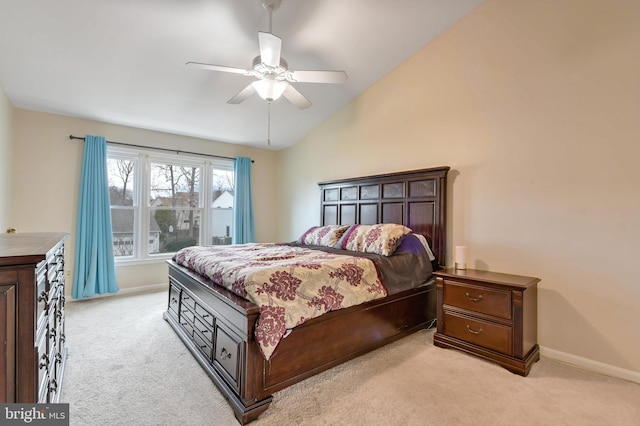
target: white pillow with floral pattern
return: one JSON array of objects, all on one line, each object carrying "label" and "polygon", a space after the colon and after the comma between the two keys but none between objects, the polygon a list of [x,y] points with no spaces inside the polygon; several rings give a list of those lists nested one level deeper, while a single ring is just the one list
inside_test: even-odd
[{"label": "white pillow with floral pattern", "polygon": [[403,236],[411,232],[411,228],[398,224],[378,224],[374,225],[352,225],[343,237],[342,244],[342,248],[348,250],[353,251],[366,252],[389,256],[396,250]]},{"label": "white pillow with floral pattern", "polygon": [[349,225],[327,225],[325,226],[314,226],[301,235],[297,242],[304,245],[313,245],[334,247],[349,227]]}]

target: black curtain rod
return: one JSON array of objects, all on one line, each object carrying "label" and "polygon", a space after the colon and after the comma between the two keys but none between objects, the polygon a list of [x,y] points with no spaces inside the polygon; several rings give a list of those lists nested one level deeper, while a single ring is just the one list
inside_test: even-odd
[{"label": "black curtain rod", "polygon": [[[125,143],[121,142],[107,141],[108,144],[125,146],[132,147],[156,150],[170,152],[178,154],[186,154],[202,156],[218,158],[226,159],[235,160],[235,158],[223,156],[208,154],[187,151],[179,150],[175,150],[164,148],[145,146],[133,144]],[[85,141],[85,137],[79,137],[71,135],[69,137],[70,140],[76,139]],[[254,164],[254,159],[250,161]]]}]

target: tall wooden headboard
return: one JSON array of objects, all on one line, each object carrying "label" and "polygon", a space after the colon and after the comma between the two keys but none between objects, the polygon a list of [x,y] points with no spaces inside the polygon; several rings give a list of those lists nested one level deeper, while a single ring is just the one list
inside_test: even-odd
[{"label": "tall wooden headboard", "polygon": [[321,182],[318,184],[321,190],[321,219],[322,225],[340,224],[344,225],[357,224],[399,223],[426,237],[438,262],[444,266],[446,254],[446,180],[449,167],[433,168]]}]

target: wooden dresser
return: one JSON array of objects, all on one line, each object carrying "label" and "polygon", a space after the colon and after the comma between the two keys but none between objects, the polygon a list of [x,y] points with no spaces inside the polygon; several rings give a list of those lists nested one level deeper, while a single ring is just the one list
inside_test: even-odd
[{"label": "wooden dresser", "polygon": [[537,343],[537,278],[469,269],[463,270],[448,269],[435,273],[437,280],[437,331],[434,335],[434,344],[440,347],[455,348],[498,363],[513,372],[527,376],[533,363],[539,360],[539,347]]},{"label": "wooden dresser", "polygon": [[58,403],[67,353],[65,346],[64,323],[64,243],[68,233],[18,233],[14,234],[0,234],[0,341],[6,349],[0,355],[0,403]]}]

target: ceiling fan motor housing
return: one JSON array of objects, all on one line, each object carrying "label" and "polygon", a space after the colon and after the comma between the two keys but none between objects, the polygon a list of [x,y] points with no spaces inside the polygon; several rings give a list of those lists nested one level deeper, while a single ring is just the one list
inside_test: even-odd
[{"label": "ceiling fan motor housing", "polygon": [[261,0],[262,5],[264,9],[270,12],[276,10],[280,7],[281,1],[282,0]]},{"label": "ceiling fan motor housing", "polygon": [[286,80],[286,73],[288,69],[288,63],[284,58],[280,57],[280,65],[277,67],[271,67],[263,63],[260,56],[256,56],[253,60],[252,64],[255,75],[257,78],[270,80],[281,81]]}]

